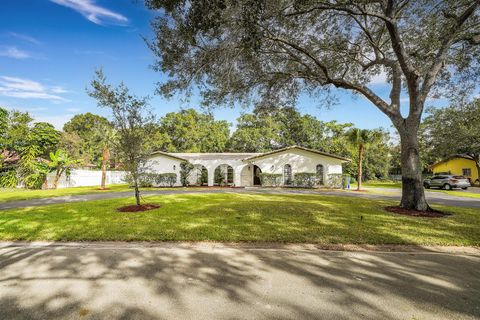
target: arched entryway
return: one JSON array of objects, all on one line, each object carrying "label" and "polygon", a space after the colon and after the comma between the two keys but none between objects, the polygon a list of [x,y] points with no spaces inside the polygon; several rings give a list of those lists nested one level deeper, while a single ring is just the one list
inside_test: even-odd
[{"label": "arched entryway", "polygon": [[253,165],[253,185],[255,186],[259,186],[261,185],[261,181],[260,174],[262,173],[261,169],[257,165]]},{"label": "arched entryway", "polygon": [[214,185],[224,186],[229,185],[233,185],[234,183],[234,171],[232,166],[225,164],[224,164],[217,166],[217,167],[214,172]]},{"label": "arched entryway", "polygon": [[196,165],[195,165],[194,169],[191,175],[191,184],[199,186],[207,186],[208,184],[208,171],[206,167],[200,164]]}]

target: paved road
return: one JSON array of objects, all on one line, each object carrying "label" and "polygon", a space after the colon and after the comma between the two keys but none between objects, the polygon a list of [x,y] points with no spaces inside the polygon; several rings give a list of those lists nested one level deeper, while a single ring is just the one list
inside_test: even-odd
[{"label": "paved road", "polygon": [[[142,191],[142,196],[168,194],[191,193],[256,193],[279,194],[312,194],[331,195],[353,197],[382,200],[400,200],[400,189],[371,189],[385,194],[366,193],[364,192],[325,190],[293,189],[248,188],[237,188],[235,189],[182,189]],[[10,209],[61,203],[75,202],[130,197],[134,195],[131,190],[126,192],[97,193],[93,194],[77,195],[16,201],[0,203],[0,210]],[[452,196],[444,193],[436,192],[426,192],[427,199],[430,203],[437,204],[463,207],[476,208],[480,209],[480,199]]]},{"label": "paved road", "polygon": [[406,319],[480,319],[480,256],[460,254],[416,253],[381,253],[325,251],[314,249],[260,249],[201,244],[98,244],[52,246],[17,245],[0,247],[0,318],[5,319],[340,319]]}]

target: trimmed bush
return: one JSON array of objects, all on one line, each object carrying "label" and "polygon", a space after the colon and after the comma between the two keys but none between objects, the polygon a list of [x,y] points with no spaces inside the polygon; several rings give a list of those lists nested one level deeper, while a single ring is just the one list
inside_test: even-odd
[{"label": "trimmed bush", "polygon": [[316,173],[304,172],[299,172],[294,174],[294,182],[295,186],[299,187],[312,188],[316,185],[317,180],[317,176]]},{"label": "trimmed bush", "polygon": [[282,183],[282,174],[264,173],[260,173],[260,181],[262,186],[270,186],[277,187],[281,185]]},{"label": "trimmed bush", "polygon": [[176,184],[177,178],[177,174],[175,173],[163,173],[161,174],[157,174],[156,179],[155,181],[158,186],[167,186],[172,187]]},{"label": "trimmed bush", "polygon": [[328,177],[327,186],[331,188],[342,188],[343,180],[343,175],[341,174],[328,174]]}]

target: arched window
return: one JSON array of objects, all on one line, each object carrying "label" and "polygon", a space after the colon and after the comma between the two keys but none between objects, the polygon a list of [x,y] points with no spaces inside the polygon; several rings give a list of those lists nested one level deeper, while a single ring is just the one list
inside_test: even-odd
[{"label": "arched window", "polygon": [[233,185],[234,175],[234,171],[232,166],[226,164],[222,164],[217,167],[214,172],[214,185],[219,185],[223,186],[228,185]]},{"label": "arched window", "polygon": [[292,183],[292,169],[290,164],[286,164],[284,167],[284,185],[291,185]]},{"label": "arched window", "polygon": [[317,183],[319,185],[324,185],[324,166],[322,164],[318,164],[316,167]]}]

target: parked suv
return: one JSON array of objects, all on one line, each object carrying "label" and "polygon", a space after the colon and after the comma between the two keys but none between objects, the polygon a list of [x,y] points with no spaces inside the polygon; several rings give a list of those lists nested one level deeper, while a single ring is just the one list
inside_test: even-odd
[{"label": "parked suv", "polygon": [[424,186],[427,190],[432,187],[436,187],[441,188],[446,190],[450,190],[453,188],[460,188],[465,190],[472,185],[467,178],[463,176],[449,175],[437,175],[424,180]]}]

